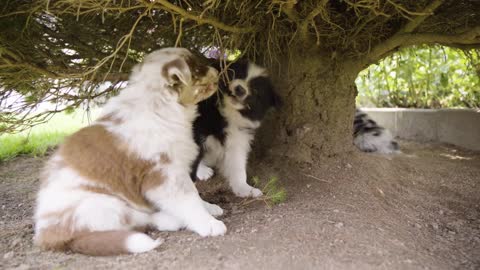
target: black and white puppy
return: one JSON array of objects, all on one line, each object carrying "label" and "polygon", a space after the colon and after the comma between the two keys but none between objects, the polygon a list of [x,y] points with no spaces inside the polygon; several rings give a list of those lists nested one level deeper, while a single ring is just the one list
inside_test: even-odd
[{"label": "black and white puppy", "polygon": [[390,132],[385,128],[380,126],[373,120],[364,112],[356,108],[354,122],[354,132],[353,136],[354,138],[353,142],[361,151],[366,152],[374,152],[386,154],[396,153],[400,152],[398,143],[394,139]]},{"label": "black and white puppy", "polygon": [[[265,69],[247,61],[240,60],[234,63],[227,63],[227,69],[219,83],[219,91],[214,95],[198,104],[198,117],[194,122],[193,128],[195,141],[200,147],[200,152],[192,166],[191,176],[193,180],[206,180],[213,175],[212,167],[216,167],[225,178],[235,195],[242,197],[257,197],[263,195],[260,190],[251,186],[247,182],[246,166],[251,145],[255,131],[260,125],[269,108],[280,106],[281,102]],[[223,70],[218,62],[211,65],[218,70]]]}]

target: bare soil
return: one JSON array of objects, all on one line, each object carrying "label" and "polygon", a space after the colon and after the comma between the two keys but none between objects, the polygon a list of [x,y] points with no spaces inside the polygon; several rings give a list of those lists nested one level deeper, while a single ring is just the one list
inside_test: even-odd
[{"label": "bare soil", "polygon": [[328,158],[309,163],[294,163],[275,156],[256,164],[251,164],[250,174],[266,179],[271,175],[278,175],[288,192],[287,201],[271,207],[260,201],[247,204],[227,191],[219,179],[200,184],[203,197],[222,206],[227,211],[223,219],[229,229],[224,237],[202,238],[188,231],[174,232],[151,232],[156,236],[164,238],[166,242],[157,250],[144,254],[101,258],[43,251],[32,245],[32,213],[39,171],[45,159],[21,157],[0,165],[0,269],[7,269],[480,269],[480,153],[457,149],[451,146],[402,142],[403,154],[394,156],[354,153],[347,157]]}]

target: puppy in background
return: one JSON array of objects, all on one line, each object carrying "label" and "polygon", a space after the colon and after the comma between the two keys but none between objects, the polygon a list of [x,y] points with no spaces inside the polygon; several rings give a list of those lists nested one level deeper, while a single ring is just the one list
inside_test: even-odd
[{"label": "puppy in background", "polygon": [[198,155],[192,167],[191,174],[192,179],[207,180],[213,175],[212,167],[216,167],[225,178],[235,195],[242,197],[257,197],[263,195],[260,190],[251,186],[247,182],[246,168],[251,143],[254,137],[255,131],[261,124],[262,120],[270,108],[280,106],[281,102],[275,91],[266,69],[247,61],[242,60],[232,63],[227,63],[226,67],[221,66],[218,62],[212,65],[219,70],[227,69],[219,83],[219,92],[207,99],[199,103],[198,110],[199,115],[193,124],[195,142],[201,147]]},{"label": "puppy in background", "polygon": [[380,126],[373,120],[364,112],[356,108],[354,122],[354,138],[353,142],[357,147],[360,150],[364,152],[373,152],[385,154],[400,153],[399,146],[389,131],[383,127]]},{"label": "puppy in background", "polygon": [[145,252],[153,249],[161,244],[161,240],[154,240],[144,233],[135,231],[136,228],[151,226],[159,230],[175,230],[186,228],[204,236],[223,235],[226,231],[225,224],[212,216],[222,215],[221,207],[202,201],[189,175],[191,165],[199,148],[193,140],[192,125],[197,113],[196,104],[212,95],[217,90],[218,72],[213,68],[200,64],[188,50],[181,48],[166,48],[154,52],[146,56],[143,63],[134,67],[127,87],[107,102],[102,115],[97,121],[68,137],[48,162],[43,172],[40,189],[37,197],[35,213],[35,243],[43,248],[57,250],[67,250],[90,255],[109,255]]}]

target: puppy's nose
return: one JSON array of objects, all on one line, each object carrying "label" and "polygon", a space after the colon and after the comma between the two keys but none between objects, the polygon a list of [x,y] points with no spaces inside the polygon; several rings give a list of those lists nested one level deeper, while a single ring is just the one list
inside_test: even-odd
[{"label": "puppy's nose", "polygon": [[236,97],[240,97],[240,98],[244,96],[246,93],[245,87],[244,89],[241,85],[237,85],[239,86],[234,87],[234,93],[233,93]]}]

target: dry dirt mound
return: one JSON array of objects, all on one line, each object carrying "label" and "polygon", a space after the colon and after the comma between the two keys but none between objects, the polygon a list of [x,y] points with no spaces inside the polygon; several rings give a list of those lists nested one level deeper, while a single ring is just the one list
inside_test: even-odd
[{"label": "dry dirt mound", "polygon": [[227,210],[224,219],[229,230],[226,236],[203,239],[189,232],[153,233],[164,238],[166,243],[157,250],[146,254],[103,258],[95,258],[80,255],[44,252],[32,245],[32,211],[39,170],[44,159],[20,158],[0,165],[1,212],[0,251],[0,269],[55,269],[59,268],[80,269],[342,269],[480,269],[480,153],[468,152],[441,145],[422,145],[403,142],[404,154],[392,157],[355,153],[346,158],[320,160],[314,164],[291,164],[268,160],[252,165],[251,174],[265,178],[272,174],[278,175],[287,189],[288,197],[286,202],[271,208],[260,202],[244,205],[241,200],[235,198],[222,187],[219,180],[202,184],[203,196]]}]

